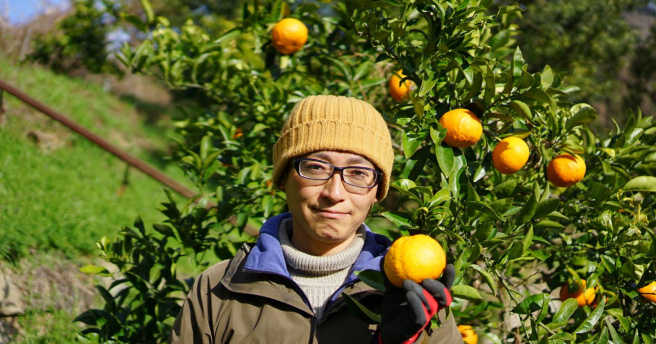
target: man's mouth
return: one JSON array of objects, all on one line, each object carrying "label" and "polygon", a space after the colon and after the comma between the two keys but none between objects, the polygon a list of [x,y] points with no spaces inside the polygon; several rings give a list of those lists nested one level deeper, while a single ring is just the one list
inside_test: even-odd
[{"label": "man's mouth", "polygon": [[315,208],[314,211],[320,215],[327,218],[336,219],[341,218],[349,214],[348,213],[348,212],[339,211],[330,209],[319,209]]}]

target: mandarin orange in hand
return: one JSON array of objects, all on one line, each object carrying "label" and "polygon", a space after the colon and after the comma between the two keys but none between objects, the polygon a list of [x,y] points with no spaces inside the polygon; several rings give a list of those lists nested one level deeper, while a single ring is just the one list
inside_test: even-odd
[{"label": "mandarin orange in hand", "polygon": [[585,175],[586,169],[585,161],[579,155],[572,155],[568,153],[564,153],[559,155],[550,162],[547,168],[547,179],[557,187],[568,187],[577,183],[583,179]]},{"label": "mandarin orange in hand", "polygon": [[478,340],[478,336],[471,326],[469,325],[458,325],[457,327],[462,337],[464,343],[467,344],[477,344]]},{"label": "mandarin orange in hand", "polygon": [[498,143],[495,147],[492,154],[492,162],[494,167],[503,174],[512,174],[520,170],[526,163],[529,157],[529,149],[527,144],[521,139],[517,137],[507,137]]},{"label": "mandarin orange in hand", "polygon": [[304,23],[297,19],[293,18],[285,18],[280,21],[273,27],[272,34],[272,43],[274,47],[279,53],[287,55],[292,54],[302,49],[308,38],[308,30]]},{"label": "mandarin orange in hand", "polygon": [[595,299],[595,295],[596,291],[594,288],[586,288],[586,280],[581,279],[580,281],[581,283],[576,291],[570,293],[568,290],[568,284],[563,285],[560,292],[560,298],[562,302],[570,298],[573,298],[577,300],[579,307],[587,305],[591,305]]},{"label": "mandarin orange in hand", "polygon": [[443,141],[448,145],[452,147],[465,148],[473,145],[482,137],[482,126],[478,117],[472,112],[466,109],[456,109],[446,112],[439,120],[440,125],[447,130],[446,136]]},{"label": "mandarin orange in hand", "polygon": [[437,279],[442,273],[446,266],[446,255],[441,245],[434,239],[429,236],[420,234],[421,235],[405,236],[395,240],[386,255],[384,261],[384,272],[390,282],[394,285],[401,288],[404,280],[409,279],[417,283],[421,283],[424,279]]},{"label": "mandarin orange in hand", "polygon": [[402,72],[402,70],[400,70],[393,74],[389,80],[388,85],[389,92],[393,99],[398,102],[401,102],[407,98],[409,94],[410,89],[414,84],[411,80],[405,80],[402,84],[401,81],[405,76]]}]

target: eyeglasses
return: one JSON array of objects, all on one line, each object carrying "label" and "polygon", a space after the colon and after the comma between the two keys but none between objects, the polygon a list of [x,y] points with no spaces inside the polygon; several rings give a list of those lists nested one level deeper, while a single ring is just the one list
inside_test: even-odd
[{"label": "eyeglasses", "polygon": [[343,183],[360,188],[365,188],[370,189],[377,185],[382,178],[382,173],[371,168],[354,166],[338,167],[324,161],[310,158],[293,159],[293,164],[294,168],[301,177],[312,180],[329,180],[337,170],[341,173]]}]

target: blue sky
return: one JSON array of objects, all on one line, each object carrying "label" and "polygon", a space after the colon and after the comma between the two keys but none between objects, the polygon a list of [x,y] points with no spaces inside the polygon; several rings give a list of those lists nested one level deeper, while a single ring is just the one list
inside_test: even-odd
[{"label": "blue sky", "polygon": [[69,0],[0,0],[0,17],[7,19],[11,25],[17,25],[26,22],[49,9],[64,9],[71,5]]}]

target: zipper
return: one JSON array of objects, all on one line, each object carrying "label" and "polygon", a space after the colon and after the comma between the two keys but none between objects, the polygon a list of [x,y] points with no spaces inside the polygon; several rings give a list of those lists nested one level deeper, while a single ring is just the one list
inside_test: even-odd
[{"label": "zipper", "polygon": [[309,344],[312,344],[314,341],[315,334],[317,325],[317,320],[316,316],[313,315],[311,318],[311,328],[309,340]]}]

